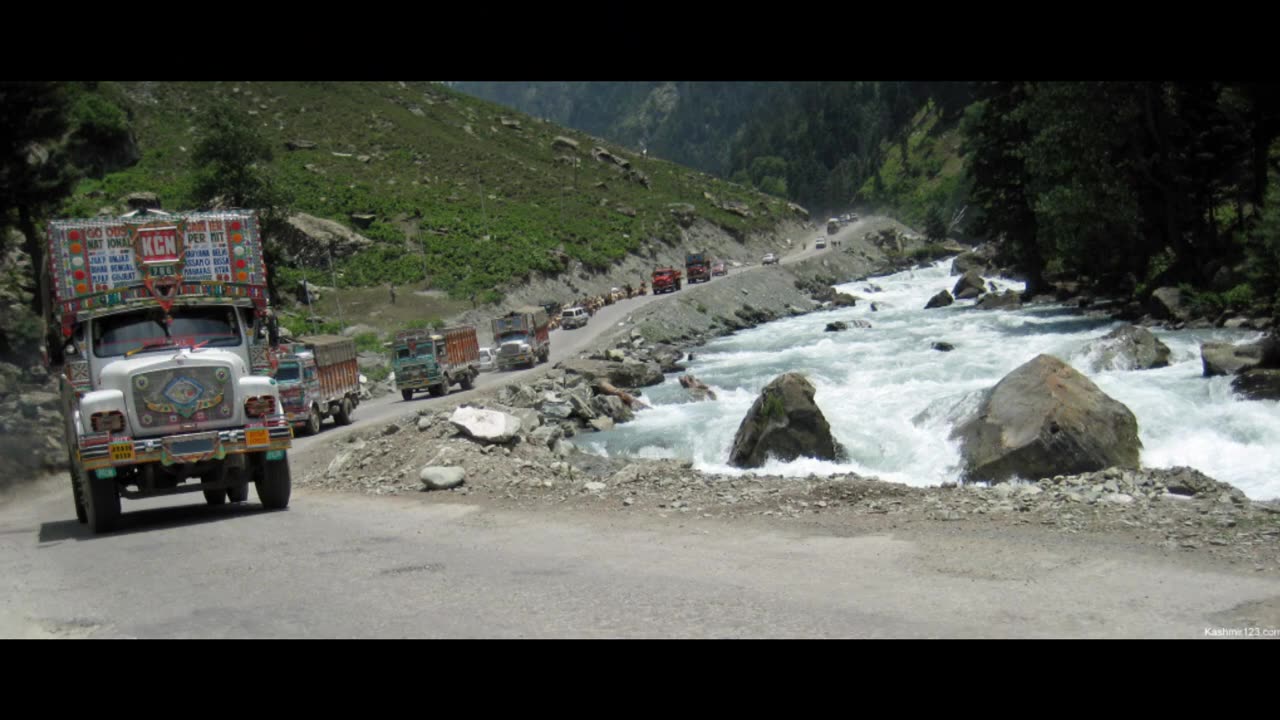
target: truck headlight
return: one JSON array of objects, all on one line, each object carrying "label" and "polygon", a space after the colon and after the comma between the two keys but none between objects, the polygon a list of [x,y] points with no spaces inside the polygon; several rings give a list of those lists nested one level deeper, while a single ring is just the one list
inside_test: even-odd
[{"label": "truck headlight", "polygon": [[248,417],[262,417],[276,413],[276,398],[270,395],[250,397],[246,400],[244,406],[245,412]]},{"label": "truck headlight", "polygon": [[125,419],[123,414],[118,411],[94,412],[90,417],[90,424],[94,432],[102,432],[117,433],[123,431],[125,424]]}]

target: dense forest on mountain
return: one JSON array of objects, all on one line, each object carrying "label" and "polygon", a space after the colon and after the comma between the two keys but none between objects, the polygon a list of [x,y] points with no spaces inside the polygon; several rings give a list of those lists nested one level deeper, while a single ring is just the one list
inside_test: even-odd
[{"label": "dense forest on mountain", "polygon": [[1104,82],[459,83],[459,89],[551,117],[624,144],[643,145],[652,152],[799,203],[821,215],[854,207],[865,212],[886,212],[920,228],[929,220],[970,239],[996,239],[1037,290],[1048,279],[1078,278],[1098,291],[1143,297],[1161,285],[1182,285],[1201,310],[1273,312],[1280,295],[1280,146],[1280,85],[1271,82]]}]

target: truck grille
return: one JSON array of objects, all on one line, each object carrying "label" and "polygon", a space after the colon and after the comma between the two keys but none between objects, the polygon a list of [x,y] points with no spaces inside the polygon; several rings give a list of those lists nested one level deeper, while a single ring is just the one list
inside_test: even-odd
[{"label": "truck grille", "polygon": [[183,366],[138,374],[131,378],[133,409],[135,414],[137,435],[145,435],[168,431],[195,423],[231,424],[235,419],[235,383],[229,368],[222,366]]}]

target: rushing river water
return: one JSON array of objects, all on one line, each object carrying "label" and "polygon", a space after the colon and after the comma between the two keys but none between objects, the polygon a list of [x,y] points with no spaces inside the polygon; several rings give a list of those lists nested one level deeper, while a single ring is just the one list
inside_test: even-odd
[{"label": "rushing river water", "polygon": [[[1093,369],[1084,345],[1123,323],[1085,316],[1062,306],[1038,306],[1016,311],[972,310],[973,301],[959,301],[946,308],[922,310],[930,297],[956,283],[947,259],[929,267],[837,287],[862,298],[855,307],[781,320],[714,341],[696,351],[688,369],[715,390],[717,401],[692,402],[673,374],[661,385],[645,389],[644,398],[655,407],[613,430],[574,438],[580,448],[598,454],[689,459],[701,470],[730,474],[747,473],[726,464],[736,429],[763,387],[780,373],[794,371],[805,373],[816,388],[815,399],[850,458],[840,463],[803,458],[785,464],[771,459],[759,472],[789,476],[826,475],[850,471],[919,486],[956,480],[960,461],[958,444],[948,439],[954,421],[975,407],[979,393],[1034,356],[1045,352],[1066,361],[1131,410],[1138,419],[1144,467],[1190,466],[1237,486],[1253,499],[1280,498],[1280,402],[1238,400],[1227,377],[1202,378],[1200,342],[1244,342],[1258,339],[1262,333],[1234,330],[1152,330],[1172,351],[1169,367],[1151,370]],[[867,320],[873,327],[823,332],[829,321]],[[942,353],[930,348],[936,340],[953,344],[956,350]],[[1022,289],[1021,284],[996,278],[1001,289]]]}]

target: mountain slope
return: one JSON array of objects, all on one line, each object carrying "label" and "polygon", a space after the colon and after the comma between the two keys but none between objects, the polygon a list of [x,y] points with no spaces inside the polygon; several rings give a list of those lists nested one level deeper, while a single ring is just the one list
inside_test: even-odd
[{"label": "mountain slope", "polygon": [[[414,82],[265,82],[143,83],[102,83],[95,91],[124,108],[142,156],[135,166],[81,183],[64,214],[95,214],[103,204],[135,191],[157,192],[167,209],[194,207],[191,152],[198,139],[200,115],[216,101],[230,100],[276,149],[269,170],[293,200],[292,209],[350,225],[359,220],[362,234],[376,241],[372,247],[338,263],[340,282],[347,286],[423,280],[424,254],[430,285],[456,296],[496,300],[498,288],[520,278],[559,272],[575,259],[591,269],[604,269],[653,243],[677,239],[682,224],[698,217],[737,236],[766,229],[794,215],[784,201],[660,160],[643,157],[612,144],[467,96],[438,83]],[[291,281],[296,274],[282,268],[282,276]]]}]

